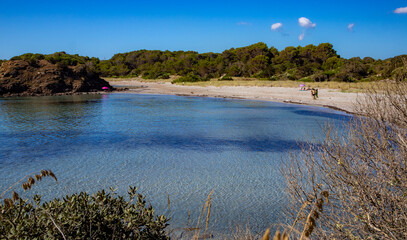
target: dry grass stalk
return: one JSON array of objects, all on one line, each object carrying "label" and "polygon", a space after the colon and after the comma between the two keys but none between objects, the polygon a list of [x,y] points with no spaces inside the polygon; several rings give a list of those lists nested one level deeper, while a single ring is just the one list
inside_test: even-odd
[{"label": "dry grass stalk", "polygon": [[190,226],[191,214],[191,210],[189,210],[188,213],[187,223],[187,227],[185,228],[184,229],[187,234],[187,239],[189,239],[189,235],[191,231],[196,230],[194,229],[192,230]]},{"label": "dry grass stalk", "polygon": [[[279,229],[277,229],[277,230],[273,237],[273,240],[289,240],[289,234],[284,230],[282,234],[281,233]],[[263,240],[270,240],[270,228],[267,228],[262,238],[260,239]]]},{"label": "dry grass stalk", "polygon": [[17,194],[14,190],[13,192],[13,200],[14,202],[18,200],[19,198],[18,192]]},{"label": "dry grass stalk", "polygon": [[231,235],[224,238],[224,239],[243,240],[252,240],[261,239],[262,236],[258,234],[254,234],[250,229],[249,224],[245,225],[247,226],[238,225],[234,228],[236,229],[231,230]]},{"label": "dry grass stalk", "polygon": [[[289,240],[289,234],[285,231],[281,234],[279,230],[280,229],[278,229],[275,234],[273,238],[273,240]],[[266,232],[267,234],[267,231]]]},{"label": "dry grass stalk", "polygon": [[208,237],[207,234],[206,234],[209,222],[211,207],[212,195],[214,191],[214,189],[213,189],[208,196],[206,202],[203,204],[200,216],[199,216],[198,220],[195,234],[193,239],[200,239],[200,231],[201,227],[200,225],[201,221],[205,215],[205,213],[207,213],[206,220],[206,224],[204,234],[201,238],[206,238]]},{"label": "dry grass stalk", "polygon": [[208,208],[206,222],[204,235],[206,235],[208,227],[210,217],[211,207],[211,202],[208,203]]},{"label": "dry grass stalk", "polygon": [[292,231],[294,228],[294,227],[297,223],[297,222],[299,219],[301,215],[301,214],[305,208],[306,207],[310,204],[307,200],[306,202],[304,202],[299,211],[298,212],[298,213],[291,227],[290,228],[290,232],[289,230],[288,235],[290,235]]},{"label": "dry grass stalk", "polygon": [[[34,185],[36,181],[35,181],[36,178],[38,182],[39,181],[44,177],[52,177],[57,183],[57,178],[55,174],[50,170],[41,170],[41,174],[35,174],[35,179],[31,176],[31,175],[35,173],[31,173],[25,176],[18,181],[16,182],[7,189],[5,191],[4,190],[0,196],[0,200],[4,195],[4,194],[10,190],[19,183],[26,179],[27,179],[27,181],[22,183],[22,188],[25,190],[29,190]],[[18,194],[14,192],[13,192],[13,200]]]},{"label": "dry grass stalk", "polygon": [[[270,228],[266,229],[266,230],[261,240],[269,240],[270,238]],[[279,230],[277,230],[276,235],[279,234]]]},{"label": "dry grass stalk", "polygon": [[320,198],[317,199],[312,209],[308,215],[305,223],[303,231],[301,235],[300,240],[302,240],[304,237],[307,238],[310,236],[316,226],[316,221],[319,217],[321,215],[319,214],[323,212],[324,196],[327,200],[329,195],[328,191],[324,191],[320,193]]},{"label": "dry grass stalk", "polygon": [[[167,194],[167,201],[169,213],[168,212],[170,219],[171,217],[171,204],[169,194]],[[173,230],[172,225],[169,232],[169,235],[172,234]]]}]

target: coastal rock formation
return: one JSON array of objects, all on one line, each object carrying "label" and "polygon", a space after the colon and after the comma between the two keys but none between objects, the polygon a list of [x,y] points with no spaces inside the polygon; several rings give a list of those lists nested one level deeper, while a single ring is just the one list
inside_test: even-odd
[{"label": "coastal rock formation", "polygon": [[112,88],[109,83],[102,79],[95,73],[87,68],[83,63],[75,66],[66,66],[58,63],[54,64],[46,60],[35,60],[31,61],[21,60],[11,60],[6,62],[3,62],[0,68],[0,96],[8,96],[17,95],[21,96],[40,95],[51,95],[63,93],[92,92],[101,91],[103,87]]}]

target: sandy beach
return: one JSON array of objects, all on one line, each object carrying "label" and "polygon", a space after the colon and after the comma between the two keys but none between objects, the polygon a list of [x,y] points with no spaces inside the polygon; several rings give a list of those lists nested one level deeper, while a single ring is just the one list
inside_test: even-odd
[{"label": "sandy beach", "polygon": [[169,82],[143,82],[136,80],[115,80],[108,82],[113,86],[127,87],[130,89],[125,92],[141,94],[158,94],[171,95],[192,96],[207,97],[230,98],[247,99],[280,102],[299,104],[304,104],[332,108],[350,113],[354,113],[354,104],[357,98],[362,95],[359,93],[346,93],[331,89],[319,89],[319,98],[315,101],[311,96],[310,91],[300,91],[300,88],[276,87],[237,86],[224,86],[220,87],[210,86],[206,87],[196,86],[189,86],[172,84]]}]

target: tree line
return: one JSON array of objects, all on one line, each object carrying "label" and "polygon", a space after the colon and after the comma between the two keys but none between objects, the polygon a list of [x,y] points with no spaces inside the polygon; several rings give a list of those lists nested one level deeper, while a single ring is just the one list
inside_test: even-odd
[{"label": "tree line", "polygon": [[346,59],[339,56],[330,43],[323,43],[316,46],[312,45],[293,47],[288,47],[280,51],[273,47],[269,47],[264,43],[260,42],[249,46],[238,48],[232,48],[219,53],[200,53],[192,51],[175,51],[141,50],[116,54],[110,60],[101,60],[97,58],[66,54],[64,51],[48,55],[30,53],[11,58],[11,60],[21,59],[35,62],[42,59],[65,66],[70,66],[84,63],[88,68],[104,77],[128,77],[141,76],[146,79],[165,79],[172,75],[184,76],[186,81],[202,81],[212,78],[229,77],[250,77],[273,80],[300,80],[305,82],[338,81],[348,82],[365,81],[372,81],[386,79],[403,79],[406,75],[407,55],[402,55],[382,60],[377,60],[370,57],[361,58],[357,57]]}]

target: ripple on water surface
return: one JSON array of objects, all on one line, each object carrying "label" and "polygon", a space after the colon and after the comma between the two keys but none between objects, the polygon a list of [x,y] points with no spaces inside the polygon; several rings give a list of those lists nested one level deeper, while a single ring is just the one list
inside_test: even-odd
[{"label": "ripple on water surface", "polygon": [[41,193],[47,199],[79,191],[93,192],[97,189],[112,187],[118,188],[120,194],[125,194],[129,185],[137,186],[159,213],[167,213],[167,193],[171,199],[173,219],[173,227],[185,227],[190,209],[193,219],[197,219],[201,206],[209,192],[213,189],[212,231],[227,232],[237,224],[250,224],[253,229],[261,230],[278,221],[284,202],[284,182],[279,172],[279,162],[291,152],[300,150],[298,146],[306,137],[319,136],[321,124],[330,121],[339,124],[347,120],[348,116],[332,110],[300,105],[252,101],[189,97],[121,94],[104,95],[91,95],[0,99],[0,188],[5,189],[26,174],[43,169],[52,169],[59,178],[58,185],[49,180],[39,184],[28,194]]}]

